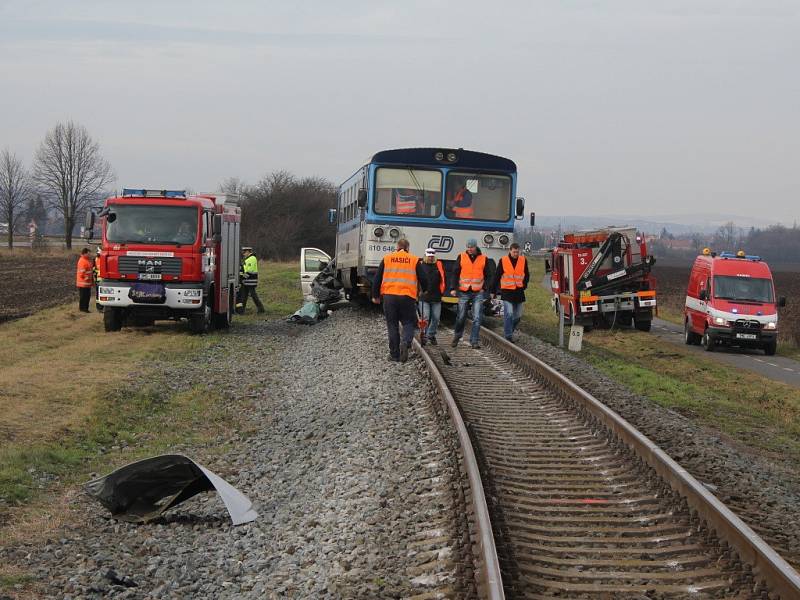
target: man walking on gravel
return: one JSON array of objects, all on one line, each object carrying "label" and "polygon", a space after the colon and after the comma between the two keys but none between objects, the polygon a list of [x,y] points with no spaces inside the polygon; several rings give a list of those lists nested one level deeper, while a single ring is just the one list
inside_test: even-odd
[{"label": "man walking on gravel", "polygon": [[257,308],[257,313],[264,313],[265,309],[257,294],[258,276],[258,263],[257,258],[250,247],[245,247],[242,249],[244,256],[241,273],[242,280],[241,285],[241,296],[239,301],[236,305],[237,312],[241,314],[245,312],[248,296],[251,296]]},{"label": "man walking on gravel", "polygon": [[509,254],[501,259],[496,272],[492,289],[494,294],[499,294],[503,303],[504,325],[504,338],[512,342],[513,333],[516,329],[521,319],[525,296],[524,291],[527,287],[529,279],[529,272],[526,258],[520,256],[520,246],[516,243],[511,243]]},{"label": "man walking on gravel", "polygon": [[484,295],[491,278],[492,261],[482,254],[478,247],[476,239],[472,238],[466,242],[466,251],[461,253],[456,262],[454,276],[458,291],[454,289],[451,294],[458,297],[458,309],[453,338],[451,346],[456,348],[463,334],[467,316],[468,306],[472,306],[473,323],[470,335],[470,343],[472,348],[480,348],[479,333],[482,320]]},{"label": "man walking on gravel", "polygon": [[83,248],[77,263],[76,284],[79,294],[79,311],[88,313],[92,287],[94,282],[92,261],[89,256],[90,252],[88,248]]},{"label": "man walking on gravel", "polygon": [[[378,305],[383,299],[383,309],[387,325],[390,354],[389,361],[406,362],[416,326],[417,317],[416,304],[418,287],[426,291],[426,284],[419,258],[409,253],[409,242],[405,238],[397,241],[396,251],[385,256],[381,262],[373,282],[372,293],[372,301]],[[400,337],[400,323],[402,323],[402,341]]]},{"label": "man walking on gravel", "polygon": [[445,274],[441,261],[437,261],[435,249],[429,248],[425,250],[425,257],[422,267],[427,290],[420,295],[420,308],[423,318],[427,323],[427,329],[422,332],[421,343],[427,342],[433,345],[437,345],[436,335],[441,314],[441,301],[442,295],[445,291]]}]

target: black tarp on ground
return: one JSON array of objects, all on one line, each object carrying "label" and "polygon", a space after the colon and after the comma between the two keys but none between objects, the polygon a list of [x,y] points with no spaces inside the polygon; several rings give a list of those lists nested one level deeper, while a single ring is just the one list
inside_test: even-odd
[{"label": "black tarp on ground", "polygon": [[109,510],[114,517],[131,522],[145,523],[159,517],[168,509],[204,491],[216,490],[225,504],[234,525],[250,522],[258,516],[249,499],[219,476],[184,455],[161,455],[132,463],[122,467],[105,476],[85,484],[85,491]]}]

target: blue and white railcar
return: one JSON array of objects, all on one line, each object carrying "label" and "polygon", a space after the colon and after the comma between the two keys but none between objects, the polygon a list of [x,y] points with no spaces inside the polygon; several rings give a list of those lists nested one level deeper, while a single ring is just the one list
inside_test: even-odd
[{"label": "blue and white railcar", "polygon": [[496,262],[506,253],[513,240],[514,220],[523,217],[524,200],[516,197],[517,170],[514,161],[498,156],[460,149],[426,148],[384,150],[377,153],[340,186],[336,214],[337,229],[335,258],[339,278],[342,282],[347,296],[354,300],[368,298],[372,279],[384,255],[393,252],[397,239],[408,238],[412,254],[422,256],[427,247],[435,248],[448,273],[448,287],[454,285],[449,274],[469,238],[477,239],[481,251]]}]

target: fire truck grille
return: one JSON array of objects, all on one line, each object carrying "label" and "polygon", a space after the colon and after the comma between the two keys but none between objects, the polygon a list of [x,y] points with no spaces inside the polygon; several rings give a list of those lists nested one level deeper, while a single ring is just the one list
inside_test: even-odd
[{"label": "fire truck grille", "polygon": [[761,326],[758,320],[737,319],[733,324],[736,329],[748,331],[753,331],[760,330]]},{"label": "fire truck grille", "polygon": [[171,257],[159,258],[123,256],[119,258],[119,270],[121,274],[156,273],[179,276],[181,273],[181,259]]}]

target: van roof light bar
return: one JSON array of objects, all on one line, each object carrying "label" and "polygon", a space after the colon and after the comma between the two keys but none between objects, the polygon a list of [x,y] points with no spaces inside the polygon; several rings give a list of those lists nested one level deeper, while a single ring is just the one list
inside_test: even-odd
[{"label": "van roof light bar", "polygon": [[164,190],[142,189],[124,188],[122,192],[122,197],[133,197],[154,198],[158,197],[171,198],[186,198],[186,190]]},{"label": "van roof light bar", "polygon": [[761,257],[757,255],[749,255],[739,254],[727,251],[719,254],[720,258],[730,259],[731,258],[735,258],[748,260],[755,261],[760,261]]}]

